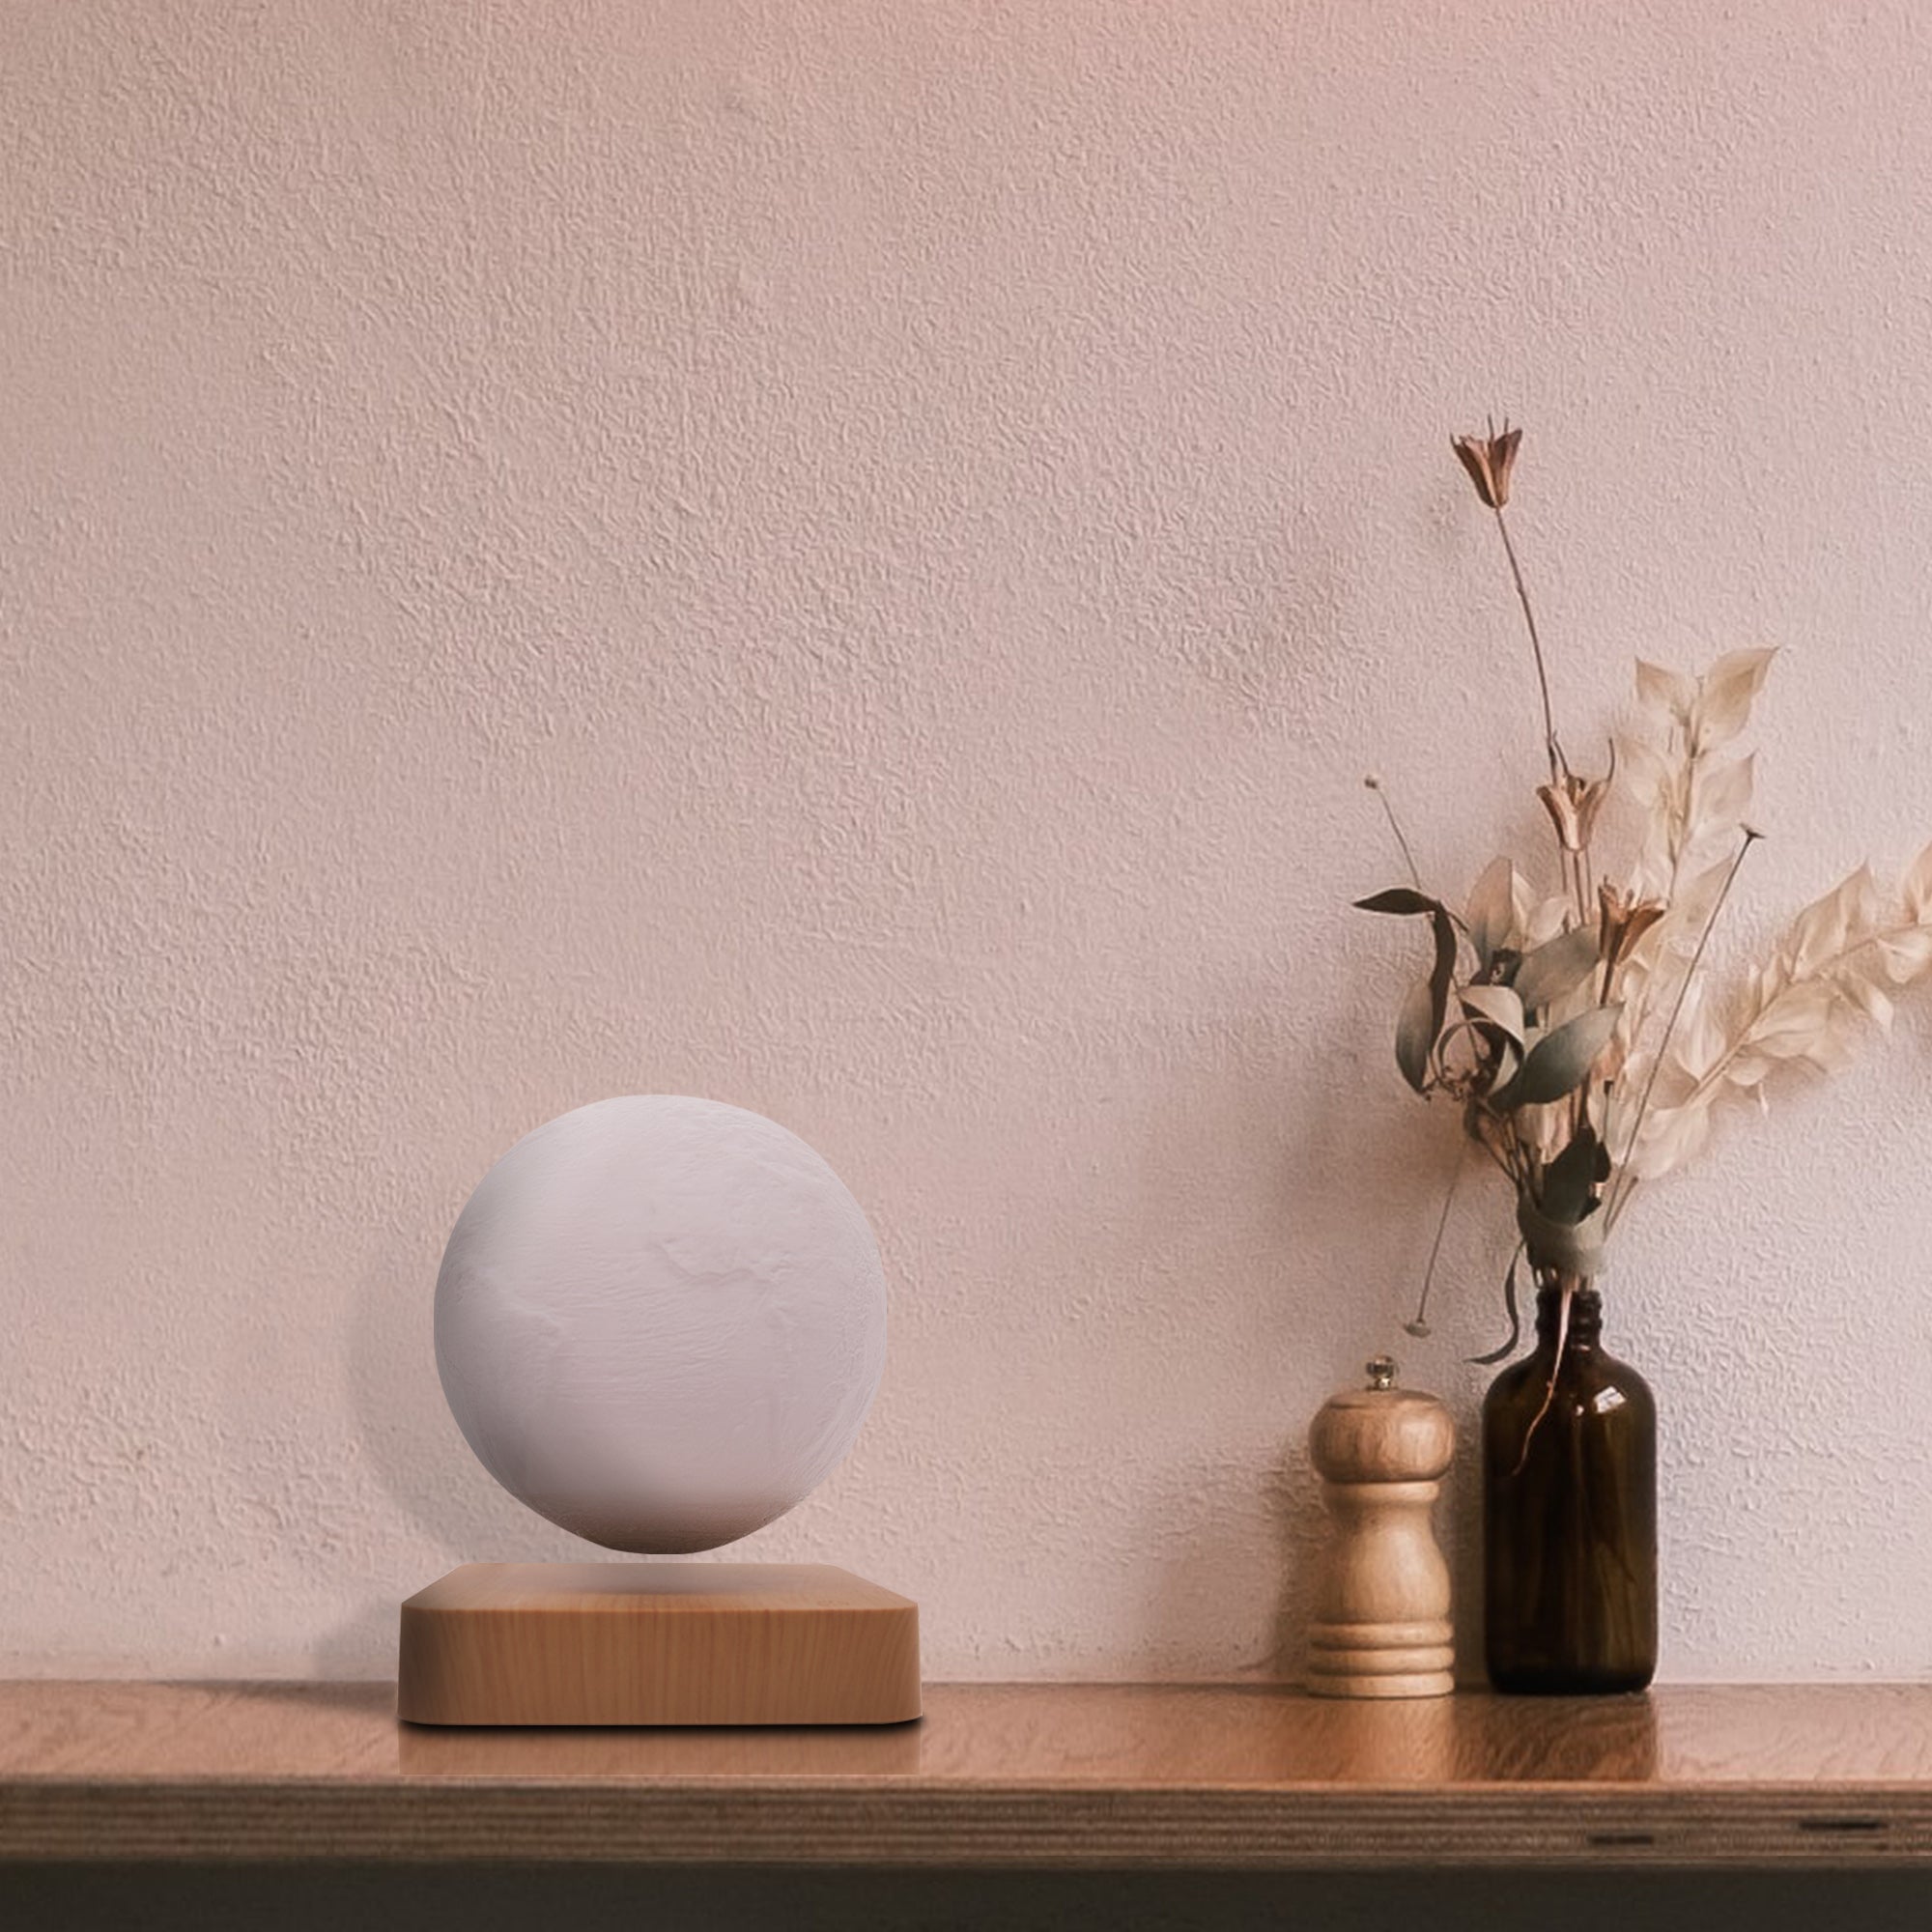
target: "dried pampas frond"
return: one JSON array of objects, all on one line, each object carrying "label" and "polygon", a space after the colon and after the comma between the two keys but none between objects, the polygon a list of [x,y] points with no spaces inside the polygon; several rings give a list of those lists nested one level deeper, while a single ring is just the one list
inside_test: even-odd
[{"label": "dried pampas frond", "polygon": [[1639,1178],[1655,1179],[1694,1154],[1709,1136],[1711,1112],[1728,1094],[1754,1094],[1763,1105],[1765,1082],[1782,1066],[1805,1065],[1830,1074],[1849,1064],[1867,1022],[1889,1031],[1895,992],[1932,975],[1932,846],[1926,847],[1889,899],[1864,865],[1795,918],[1767,962],[1753,974],[1727,1026],[1719,1021],[1709,998],[1701,995],[1689,1024],[1681,1026],[1669,1051],[1666,1075],[1676,1089],[1654,1106],[1635,1143],[1633,1165]]}]

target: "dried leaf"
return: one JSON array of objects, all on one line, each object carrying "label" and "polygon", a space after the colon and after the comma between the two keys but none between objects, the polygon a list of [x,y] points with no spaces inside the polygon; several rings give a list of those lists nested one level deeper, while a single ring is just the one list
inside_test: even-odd
[{"label": "dried leaf", "polygon": [[1406,1082],[1419,1094],[1428,1090],[1430,1063],[1438,1033],[1435,1020],[1435,1004],[1431,980],[1418,980],[1406,997],[1398,1020],[1395,1047],[1396,1062]]},{"label": "dried leaf", "polygon": [[1769,1060],[1804,1059],[1829,1029],[1839,999],[1833,987],[1826,980],[1808,980],[1787,986],[1757,1016],[1745,1033],[1745,1042],[1754,1054]]},{"label": "dried leaf", "polygon": [[1473,985],[1463,988],[1459,995],[1461,1005],[1471,1017],[1495,1027],[1520,1048],[1525,1039],[1525,1021],[1522,1004],[1519,995],[1512,987],[1500,985]]},{"label": "dried leaf", "polygon": [[1902,883],[1902,895],[1906,909],[1915,923],[1924,923],[1932,913],[1932,843],[1918,856],[1908,870]]},{"label": "dried leaf", "polygon": [[1858,868],[1830,893],[1804,909],[1791,925],[1779,950],[1779,963],[1787,980],[1803,980],[1831,965],[1857,938],[1869,932],[1877,924],[1880,893],[1868,864]]},{"label": "dried leaf", "polygon": [[1517,878],[1514,866],[1507,857],[1498,857],[1485,869],[1472,892],[1465,917],[1469,937],[1483,971],[1488,972],[1497,951],[1507,945],[1516,927]]},{"label": "dried leaf", "polygon": [[1624,784],[1628,796],[1646,809],[1655,802],[1660,785],[1666,781],[1670,767],[1663,754],[1652,745],[1627,736],[1622,740],[1621,751]]},{"label": "dried leaf", "polygon": [[1496,1096],[1494,1105],[1507,1109],[1552,1102],[1570,1094],[1584,1081],[1611,1039],[1622,1009],[1620,1004],[1593,1008],[1547,1033],[1530,1047],[1520,1074],[1507,1092]]},{"label": "dried leaf", "polygon": [[1690,736],[1700,755],[1733,740],[1747,725],[1752,702],[1761,689],[1776,652],[1768,648],[1733,652],[1719,659],[1702,678],[1691,717]]},{"label": "dried leaf", "polygon": [[1537,904],[1527,881],[1520,873],[1512,872],[1513,932],[1518,952],[1526,945]]},{"label": "dried leaf", "polygon": [[1680,755],[1664,765],[1652,791],[1636,864],[1632,872],[1632,888],[1647,895],[1667,896],[1680,869],[1687,832],[1690,767]]},{"label": "dried leaf", "polygon": [[1641,704],[1665,714],[1675,723],[1687,725],[1699,696],[1696,684],[1689,676],[1638,660],[1635,672],[1636,695]]},{"label": "dried leaf", "polygon": [[1518,950],[1526,953],[1545,944],[1568,928],[1572,916],[1573,901],[1567,893],[1547,896],[1535,902],[1524,919],[1520,922],[1520,943]]},{"label": "dried leaf", "polygon": [[1578,925],[1524,954],[1511,982],[1526,1013],[1547,1010],[1580,985],[1598,964],[1600,956],[1598,932],[1592,927]]},{"label": "dried leaf", "polygon": [[1860,975],[1847,974],[1840,982],[1841,989],[1849,1001],[1883,1031],[1889,1031],[1893,1016],[1893,1003],[1875,983]]},{"label": "dried leaf", "polygon": [[1847,1002],[1836,1009],[1836,1023],[1824,1029],[1817,1035],[1804,1057],[1812,1065],[1827,1074],[1836,1074],[1856,1059],[1860,1042],[1854,1016],[1855,1009]]},{"label": "dried leaf", "polygon": [[1717,1065],[1723,1055],[1726,1043],[1723,1031],[1708,1005],[1693,989],[1680,1015],[1669,1057],[1692,1083],[1700,1082]]},{"label": "dried leaf", "polygon": [[1509,1114],[1510,1124],[1520,1151],[1527,1151],[1539,1165],[1553,1159],[1567,1140],[1573,1126],[1573,1109],[1567,1104],[1518,1105],[1504,1093],[1495,1096],[1491,1103]]},{"label": "dried leaf", "polygon": [[1520,1043],[1504,1039],[1496,1045],[1495,1060],[1488,1091],[1492,1092],[1506,1088],[1520,1072],[1523,1058],[1523,1048]]},{"label": "dried leaf", "polygon": [[[1441,1034],[1454,975],[1458,944],[1455,921],[1443,903],[1410,888],[1391,888],[1354,902],[1356,909],[1391,916],[1427,916],[1431,918],[1435,952],[1435,963],[1428,983],[1431,999],[1428,1031],[1430,1051]],[[1412,1040],[1416,1031],[1406,1007],[1398,1030],[1398,1059],[1408,1078],[1402,1041],[1406,1035]],[[1412,1077],[1409,1082],[1419,1092],[1423,1090]]]},{"label": "dried leaf", "polygon": [[1546,1214],[1526,1196],[1518,1197],[1517,1219],[1532,1269],[1543,1275],[1553,1272],[1588,1279],[1601,1272],[1608,1223],[1602,1212],[1588,1213],[1575,1223],[1557,1222]]},{"label": "dried leaf", "polygon": [[1566,1147],[1545,1170],[1540,1206],[1547,1219],[1566,1223],[1579,1222],[1594,1204],[1593,1190],[1609,1176],[1609,1154],[1586,1121]]},{"label": "dried leaf", "polygon": [[1747,813],[1753,791],[1755,755],[1750,755],[1715,768],[1699,768],[1691,788],[1692,805],[1685,844],[1687,849],[1714,837],[1730,838]]},{"label": "dried leaf", "polygon": [[1383,915],[1412,916],[1440,911],[1439,902],[1413,889],[1399,887],[1382,891],[1353,902],[1354,908]]},{"label": "dried leaf", "polygon": [[1732,868],[1733,857],[1727,857],[1694,872],[1681,884],[1670,901],[1666,917],[1667,938],[1682,941],[1687,949],[1692,946],[1715,908]]},{"label": "dried leaf", "polygon": [[1633,1170],[1641,1179],[1654,1179],[1670,1171],[1700,1151],[1708,1139],[1711,1128],[1710,1107],[1706,1102],[1673,1109],[1654,1108],[1646,1122],[1631,1165]]},{"label": "dried leaf", "polygon": [[1921,977],[1932,968],[1932,926],[1920,924],[1891,931],[1882,936],[1876,946],[1889,979],[1895,985],[1905,985]]},{"label": "dried leaf", "polygon": [[1505,1309],[1510,1321],[1510,1333],[1505,1342],[1497,1349],[1485,1354],[1468,1358],[1472,1365],[1492,1366],[1507,1358],[1518,1347],[1521,1330],[1518,1283],[1518,1266],[1523,1255],[1524,1243],[1519,1242],[1506,1272],[1504,1287]]}]

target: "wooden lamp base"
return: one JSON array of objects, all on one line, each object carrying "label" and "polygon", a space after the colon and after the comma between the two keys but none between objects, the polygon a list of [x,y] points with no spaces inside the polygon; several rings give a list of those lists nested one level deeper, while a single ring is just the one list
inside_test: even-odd
[{"label": "wooden lamp base", "polygon": [[448,1725],[810,1725],[896,1723],[922,1713],[916,1604],[831,1566],[687,1563],[589,1563],[585,1564],[474,1564],[459,1568],[405,1602],[401,1611],[398,1714],[409,1722]]}]

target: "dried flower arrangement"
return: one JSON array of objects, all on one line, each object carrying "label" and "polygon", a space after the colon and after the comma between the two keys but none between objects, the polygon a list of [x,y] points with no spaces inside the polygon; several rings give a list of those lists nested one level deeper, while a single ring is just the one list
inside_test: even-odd
[{"label": "dried flower arrangement", "polygon": [[[1560,1293],[1556,1358],[1561,1361],[1572,1295],[1602,1270],[1605,1241],[1639,1187],[1700,1151],[1718,1106],[1802,1064],[1835,1072],[1864,1021],[1889,1025],[1892,991],[1932,972],[1932,845],[1888,896],[1865,865],[1795,919],[1769,958],[1727,997],[1713,994],[1703,970],[1706,946],[1747,854],[1760,835],[1747,825],[1754,758],[1734,753],[1775,653],[1751,649],[1723,656],[1699,678],[1637,663],[1638,727],[1600,779],[1574,770],[1556,729],[1543,643],[1505,512],[1521,432],[1507,427],[1452,444],[1497,529],[1536,668],[1548,778],[1536,790],[1555,835],[1557,892],[1540,895],[1506,856],[1484,870],[1461,914],[1423,889],[1411,849],[1378,780],[1372,779],[1412,880],[1356,902],[1372,913],[1426,919],[1434,947],[1431,968],[1404,1001],[1396,1032],[1396,1063],[1410,1089],[1453,1102],[1467,1139],[1510,1179],[1520,1237],[1504,1281],[1510,1337],[1480,1362],[1501,1361],[1519,1343],[1518,1267],[1525,1262],[1538,1287]],[[1618,877],[1599,877],[1593,839],[1612,785],[1625,785],[1644,814],[1641,843]],[[1426,1336],[1428,1295],[1455,1191],[1450,1183],[1410,1333]]]}]

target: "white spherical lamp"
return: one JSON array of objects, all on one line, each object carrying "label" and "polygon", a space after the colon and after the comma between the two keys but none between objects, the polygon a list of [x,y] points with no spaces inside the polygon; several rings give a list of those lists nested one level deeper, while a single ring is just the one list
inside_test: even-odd
[{"label": "white spherical lamp", "polygon": [[528,1134],[493,1167],[462,1211],[442,1260],[435,1299],[436,1356],[444,1393],[463,1435],[494,1478],[535,1511],[586,1540],[626,1552],[701,1551],[749,1535],[799,1503],[842,1459],[866,1415],[884,1366],[887,1293],[876,1244],[860,1207],[824,1160],[783,1126],[744,1109],[687,1096],[614,1097],[572,1111]]}]

